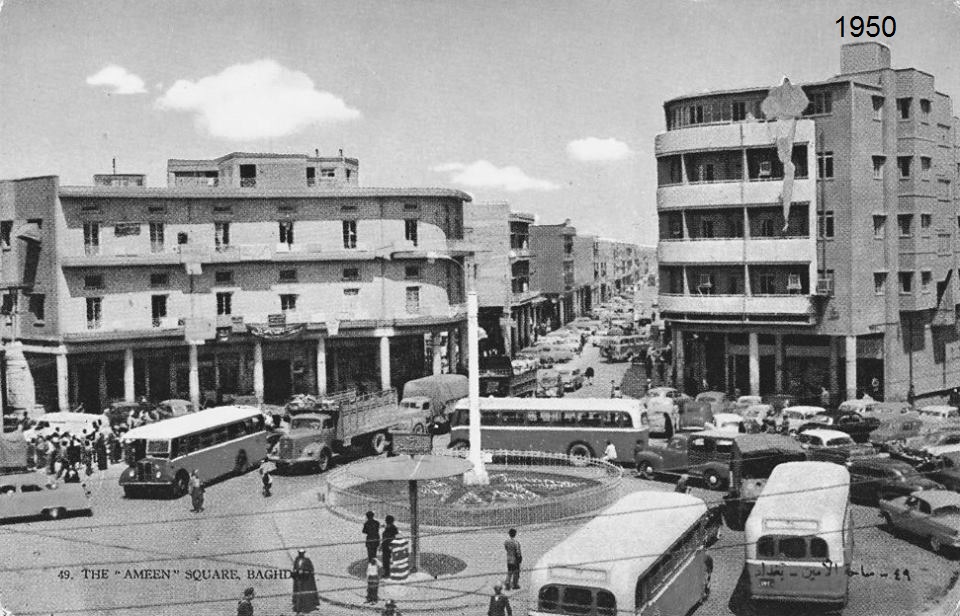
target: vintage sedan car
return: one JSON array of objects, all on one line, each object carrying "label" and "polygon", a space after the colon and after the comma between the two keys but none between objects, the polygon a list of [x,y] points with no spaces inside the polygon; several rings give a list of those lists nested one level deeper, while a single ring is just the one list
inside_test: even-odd
[{"label": "vintage sedan car", "polygon": [[880,420],[875,417],[863,417],[859,413],[851,411],[841,411],[837,410],[816,415],[798,428],[800,432],[811,429],[830,429],[848,433],[854,441],[860,443],[868,442],[871,432],[880,426]]},{"label": "vintage sedan car", "polygon": [[563,392],[562,381],[559,372],[554,369],[548,369],[540,368],[537,373],[537,379],[538,387],[536,397],[563,397]]},{"label": "vintage sedan car", "polygon": [[[960,425],[954,426],[944,426],[939,429],[935,429],[915,437],[908,438],[904,444],[906,447],[924,450],[934,453],[937,448],[960,445]],[[950,450],[944,450],[937,453],[948,453]]]},{"label": "vintage sedan car", "polygon": [[800,426],[809,421],[815,416],[825,414],[826,410],[822,407],[816,406],[808,406],[798,405],[784,408],[777,419],[778,427],[784,432],[795,432]]},{"label": "vintage sedan car", "polygon": [[944,489],[943,485],[924,476],[908,463],[890,458],[872,457],[849,460],[847,465],[851,478],[851,500],[876,506],[881,499],[889,499],[907,495],[924,490]]},{"label": "vintage sedan car", "polygon": [[572,392],[578,390],[584,386],[584,377],[580,369],[566,366],[557,369],[561,380],[564,391]]},{"label": "vintage sedan car", "polygon": [[808,457],[815,461],[826,461],[844,464],[850,459],[855,457],[875,455],[875,450],[871,445],[855,443],[849,434],[835,430],[821,429],[812,429],[797,434],[796,439],[808,452]]},{"label": "vintage sedan car", "polygon": [[752,406],[763,404],[763,400],[762,396],[748,395],[738,397],[733,406],[733,411],[739,413]]},{"label": "vintage sedan car", "polygon": [[879,426],[869,434],[868,441],[883,450],[895,444],[902,444],[911,438],[915,438],[923,433],[924,422],[917,413],[912,413],[894,414],[879,416],[880,422]]},{"label": "vintage sedan car", "polygon": [[708,428],[735,433],[742,433],[747,432],[743,417],[734,413],[718,413],[713,415],[712,421],[708,423]]},{"label": "vintage sedan car", "polygon": [[178,417],[186,414],[195,412],[196,410],[191,402],[187,400],[177,399],[162,400],[158,405],[158,410],[164,418]]},{"label": "vintage sedan car", "polygon": [[695,400],[699,402],[705,402],[709,403],[711,412],[715,415],[719,413],[727,412],[730,407],[732,407],[732,403],[724,392],[711,391],[703,392],[696,395]]},{"label": "vintage sedan car", "polygon": [[945,405],[931,405],[920,408],[918,412],[923,416],[940,419],[960,420],[960,410],[956,407]]},{"label": "vintage sedan car", "polygon": [[933,552],[942,553],[960,547],[960,494],[951,491],[941,490],[926,491],[926,490],[891,499],[881,500],[879,504],[881,516],[890,530],[907,533],[925,540]]},{"label": "vintage sedan car", "polygon": [[743,420],[747,432],[758,432],[763,430],[764,420],[769,416],[772,418],[775,414],[774,408],[768,404],[754,404],[741,411],[740,414]]},{"label": "vintage sedan car", "polygon": [[932,480],[942,484],[945,488],[956,492],[960,492],[960,453],[949,453],[935,458],[935,466],[934,470],[928,471],[925,475]]},{"label": "vintage sedan car", "polygon": [[647,410],[650,421],[650,432],[655,433],[660,432],[672,434],[674,430],[679,428],[679,415],[680,405],[685,401],[692,400],[689,396],[669,387],[656,387],[649,390],[643,399],[643,403]]}]

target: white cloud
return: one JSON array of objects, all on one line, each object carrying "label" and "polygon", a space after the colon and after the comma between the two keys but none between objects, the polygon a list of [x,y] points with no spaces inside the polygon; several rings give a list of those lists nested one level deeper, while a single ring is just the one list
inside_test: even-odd
[{"label": "white cloud", "polygon": [[631,156],[633,152],[626,143],[613,138],[602,139],[593,137],[588,137],[583,139],[575,140],[568,143],[566,149],[569,156],[574,160],[582,162],[601,162],[622,160]]},{"label": "white cloud", "polygon": [[115,65],[108,65],[93,75],[86,77],[86,84],[93,86],[105,86],[112,89],[112,93],[124,95],[144,93],[146,92],[143,79],[136,75],[127,71],[125,68]]},{"label": "white cloud", "polygon": [[201,78],[195,82],[188,80],[177,80],[156,102],[160,109],[193,113],[198,126],[214,136],[232,140],[246,140],[279,137],[294,133],[310,125],[349,120],[360,117],[360,112],[350,107],[336,95],[316,89],[314,83],[305,73],[289,69],[272,60],[260,60],[245,64],[235,64],[217,74]]},{"label": "white cloud", "polygon": [[558,189],[559,185],[547,180],[539,179],[528,176],[523,170],[515,166],[497,167],[486,160],[479,160],[469,164],[454,162],[438,165],[431,169],[436,172],[449,173],[451,182],[472,188],[487,188],[500,189],[510,192],[516,192],[528,190],[543,191],[550,191]]}]

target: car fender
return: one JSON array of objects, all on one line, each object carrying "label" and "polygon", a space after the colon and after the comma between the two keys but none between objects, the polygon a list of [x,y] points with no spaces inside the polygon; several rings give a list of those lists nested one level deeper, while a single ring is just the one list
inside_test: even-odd
[{"label": "car fender", "polygon": [[656,470],[662,469],[664,465],[663,458],[655,453],[646,451],[635,454],[635,462],[638,466],[641,463],[648,463]]}]

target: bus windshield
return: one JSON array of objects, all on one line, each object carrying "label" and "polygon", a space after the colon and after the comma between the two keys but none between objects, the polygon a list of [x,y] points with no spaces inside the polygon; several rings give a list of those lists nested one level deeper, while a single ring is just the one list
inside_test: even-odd
[{"label": "bus windshield", "polygon": [[150,456],[159,457],[167,457],[169,454],[169,440],[148,440],[146,447],[146,454]]}]

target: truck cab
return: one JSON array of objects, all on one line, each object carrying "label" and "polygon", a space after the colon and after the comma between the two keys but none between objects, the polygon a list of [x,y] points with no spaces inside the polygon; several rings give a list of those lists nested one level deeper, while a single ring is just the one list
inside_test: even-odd
[{"label": "truck cab", "polygon": [[328,468],[334,452],[334,445],[337,433],[335,420],[331,415],[324,413],[304,413],[291,418],[289,427],[286,433],[268,454],[268,459],[276,464],[277,468],[282,471],[294,466],[311,466],[322,473]]}]

